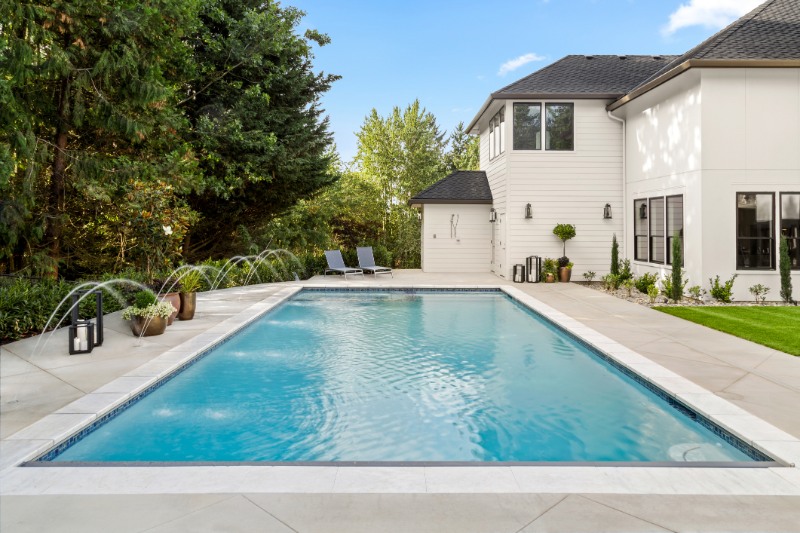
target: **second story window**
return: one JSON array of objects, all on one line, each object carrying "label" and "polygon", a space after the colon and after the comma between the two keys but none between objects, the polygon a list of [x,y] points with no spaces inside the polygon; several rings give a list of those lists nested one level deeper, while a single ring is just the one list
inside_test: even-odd
[{"label": "second story window", "polygon": [[489,126],[489,142],[490,160],[499,155],[505,152],[505,138],[504,131],[505,127],[504,120],[504,107],[498,111],[498,112],[491,120]]},{"label": "second story window", "polygon": [[[574,103],[513,103],[513,150],[537,150],[556,151],[569,151],[574,150]],[[542,120],[542,106],[546,117]]]}]

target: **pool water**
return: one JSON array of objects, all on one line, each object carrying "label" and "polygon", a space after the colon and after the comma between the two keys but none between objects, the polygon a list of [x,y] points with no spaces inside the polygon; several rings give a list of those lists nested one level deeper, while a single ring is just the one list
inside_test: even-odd
[{"label": "pool water", "polygon": [[571,461],[749,461],[753,459],[603,360],[596,353],[502,293],[496,292],[302,291],[260,319],[58,455],[54,461],[289,461]]}]

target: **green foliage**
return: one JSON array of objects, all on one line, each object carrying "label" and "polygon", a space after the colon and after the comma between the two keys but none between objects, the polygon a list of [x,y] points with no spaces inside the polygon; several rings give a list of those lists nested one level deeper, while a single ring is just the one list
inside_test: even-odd
[{"label": "green foliage", "polygon": [[558,261],[553,258],[545,258],[542,262],[542,277],[547,274],[551,274],[556,275],[558,268]]},{"label": "green foliage", "polygon": [[698,284],[694,286],[690,287],[686,291],[695,299],[700,299],[706,292],[706,290],[701,288]]},{"label": "green foliage", "polygon": [[621,278],[619,274],[610,274],[605,275],[602,279],[603,283],[606,290],[617,290],[620,286],[623,280]]},{"label": "green foliage", "polygon": [[622,282],[628,280],[633,279],[633,273],[632,273],[630,260],[626,259],[621,264],[618,274]]},{"label": "green foliage", "polygon": [[649,300],[651,304],[655,302],[655,300],[659,293],[659,291],[658,287],[654,284],[653,284],[647,287],[647,294],[649,298]]},{"label": "green foliage", "polygon": [[666,277],[661,280],[662,286],[662,293],[668,298],[678,303],[682,299],[685,287],[688,283],[688,279],[681,279],[676,287],[673,283],[673,278],[672,276]]},{"label": "green foliage", "polygon": [[180,281],[180,292],[185,293],[190,293],[197,292],[201,285],[202,275],[201,271],[193,269],[191,269],[181,274]]},{"label": "green foliage", "polygon": [[635,282],[632,278],[629,278],[624,280],[619,284],[626,290],[629,297],[632,295],[632,291],[635,286]]},{"label": "green foliage", "polygon": [[734,282],[738,274],[734,274],[730,279],[721,284],[719,274],[713,280],[709,278],[711,296],[717,300],[724,303],[730,303],[732,300],[732,290]]},{"label": "green foliage", "polygon": [[762,303],[766,300],[766,295],[770,289],[761,284],[757,284],[750,287],[749,291],[754,297],[756,303]]},{"label": "green foliage", "polygon": [[644,294],[648,294],[651,286],[655,286],[658,278],[655,274],[650,273],[646,273],[641,276],[635,279],[635,285],[637,289]]},{"label": "green foliage", "polygon": [[175,308],[170,302],[163,301],[161,302],[155,302],[145,306],[141,306],[137,305],[129,307],[123,310],[121,317],[124,320],[130,320],[136,317],[151,318],[160,317],[166,319],[177,310]]},{"label": "green foliage", "polygon": [[563,245],[562,255],[566,257],[565,247],[566,241],[571,239],[576,236],[576,230],[574,225],[570,224],[557,224],[553,229],[553,234],[557,236],[562,241]]},{"label": "green foliage", "polygon": [[800,329],[800,307],[786,306],[743,307],[697,306],[686,307],[680,306],[671,306],[663,308],[655,307],[659,311],[669,314],[773,348],[800,357],[800,336],[796,334]]},{"label": "green foliage", "polygon": [[682,252],[682,241],[679,230],[674,233],[672,244],[672,261],[671,284],[669,297],[676,301],[680,301],[682,297],[685,284],[683,281],[682,266],[683,261]]},{"label": "green foliage", "polygon": [[444,155],[444,162],[446,171],[450,173],[460,170],[479,170],[480,161],[479,154],[479,136],[474,135],[470,135],[465,131],[463,121],[458,124],[448,139],[449,150]]},{"label": "green foliage", "polygon": [[612,238],[611,257],[610,274],[614,275],[618,275],[620,272],[619,251],[619,247],[617,241],[615,233]]},{"label": "green foliage", "polygon": [[593,271],[588,271],[583,274],[583,276],[588,283],[591,283],[596,276],[596,273]]},{"label": "green foliage", "polygon": [[784,302],[790,303],[792,300],[791,263],[788,250],[788,239],[782,234],[780,238],[779,255],[779,267],[781,287],[780,290],[780,295]]},{"label": "green foliage", "polygon": [[157,299],[154,293],[150,291],[143,290],[137,292],[134,296],[134,306],[138,308],[145,308],[155,303],[156,303]]}]

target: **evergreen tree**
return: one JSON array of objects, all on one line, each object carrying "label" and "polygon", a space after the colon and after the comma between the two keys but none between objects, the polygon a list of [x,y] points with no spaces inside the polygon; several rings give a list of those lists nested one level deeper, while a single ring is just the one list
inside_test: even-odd
[{"label": "evergreen tree", "polygon": [[460,170],[479,170],[480,163],[479,156],[479,136],[474,135],[470,135],[465,131],[463,122],[459,122],[455,129],[451,134],[448,140],[449,149],[445,155],[445,164],[447,172],[450,173]]},{"label": "evergreen tree", "polygon": [[682,243],[680,234],[677,230],[673,236],[672,247],[672,257],[671,290],[672,294],[670,296],[675,302],[679,302],[682,298],[683,285],[682,262],[683,264],[682,251]]},{"label": "evergreen tree", "polygon": [[784,235],[780,235],[779,262],[780,279],[781,283],[780,296],[785,302],[790,303],[792,299],[791,264],[788,251],[788,243],[787,239]]},{"label": "evergreen tree", "polygon": [[613,275],[619,275],[620,264],[619,257],[619,249],[617,239],[614,233],[612,240],[611,254],[611,258],[610,273]]}]

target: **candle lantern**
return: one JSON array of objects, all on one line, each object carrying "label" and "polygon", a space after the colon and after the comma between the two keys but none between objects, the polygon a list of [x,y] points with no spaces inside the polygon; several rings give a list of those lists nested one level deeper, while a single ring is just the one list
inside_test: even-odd
[{"label": "candle lantern", "polygon": [[94,349],[94,340],[95,326],[92,321],[86,320],[79,320],[69,327],[69,355],[89,353]]},{"label": "candle lantern", "polygon": [[93,338],[94,342],[93,346],[98,346],[102,345],[104,337],[103,332],[103,311],[102,290],[87,290],[85,291],[76,291],[71,298],[71,322],[74,326],[79,320],[79,307],[78,300],[86,294],[94,294],[95,298],[95,315],[94,319],[95,329]]}]

